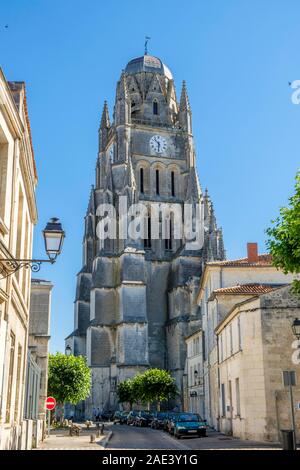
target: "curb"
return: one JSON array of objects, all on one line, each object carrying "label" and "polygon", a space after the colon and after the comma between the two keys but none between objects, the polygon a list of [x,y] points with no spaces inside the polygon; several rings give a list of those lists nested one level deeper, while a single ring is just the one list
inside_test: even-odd
[{"label": "curb", "polygon": [[113,431],[109,431],[107,437],[102,440],[100,444],[100,446],[103,448],[101,449],[105,449],[107,445],[113,434]]}]

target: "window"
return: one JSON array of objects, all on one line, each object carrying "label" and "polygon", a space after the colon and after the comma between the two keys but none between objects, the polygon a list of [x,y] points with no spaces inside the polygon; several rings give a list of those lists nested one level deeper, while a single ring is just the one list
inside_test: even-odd
[{"label": "window", "polygon": [[153,104],[153,113],[154,115],[158,115],[158,105],[157,101],[154,101]]},{"label": "window", "polygon": [[[166,237],[169,237],[165,239],[165,249],[168,250],[172,250],[172,220],[170,216],[169,222],[166,219],[166,224],[170,223],[169,224],[169,230],[166,230]],[[195,353],[195,347],[194,349],[194,355]]]},{"label": "window", "polygon": [[173,170],[171,173],[171,194],[173,198],[175,195],[175,174]]},{"label": "window", "polygon": [[11,405],[12,391],[13,379],[14,369],[15,347],[15,336],[11,331],[10,336],[10,347],[9,366],[8,385],[7,392],[6,413],[6,422],[9,423],[10,419]]},{"label": "window", "polygon": [[242,349],[242,345],[241,330],[241,326],[240,317],[238,317],[238,346],[240,351]]},{"label": "window", "polygon": [[146,219],[146,232],[144,242],[144,248],[146,249],[150,249],[151,247],[151,217],[148,215]]},{"label": "window", "polygon": [[135,103],[134,99],[131,103],[131,107],[132,109],[135,105]]},{"label": "window", "polygon": [[18,418],[19,404],[19,398],[20,386],[21,366],[22,352],[22,348],[20,344],[18,347],[17,370],[17,375],[16,386],[15,405],[14,415],[14,419],[16,422]]},{"label": "window", "polygon": [[234,354],[233,353],[233,337],[232,328],[232,324],[231,322],[229,327],[230,339],[230,355]]},{"label": "window", "polygon": [[160,174],[159,176],[159,170],[156,170],[156,194],[159,195],[160,193],[160,186],[159,182],[160,184],[159,178]]},{"label": "window", "polygon": [[223,417],[226,416],[226,409],[225,392],[225,385],[223,382],[221,385],[221,392],[222,408],[222,415]]},{"label": "window", "polygon": [[140,191],[143,195],[144,191],[144,170],[142,167],[140,170]]},{"label": "window", "polygon": [[236,378],[235,380],[236,398],[236,413],[239,417],[241,415],[240,406],[240,393],[239,378]]},{"label": "window", "polygon": [[[16,251],[16,258],[19,259],[22,257],[21,254],[22,237],[23,215],[23,211],[24,199],[21,187],[19,187],[18,209],[17,230]],[[17,271],[16,275],[19,280],[19,275],[20,271]]]},{"label": "window", "polygon": [[207,360],[206,359],[206,351],[205,336],[205,331],[203,331],[202,334],[202,345],[203,361]]},{"label": "window", "polygon": [[7,180],[7,176],[8,154],[8,146],[9,145],[0,143],[0,216],[4,222],[5,216],[5,200],[6,196]]}]

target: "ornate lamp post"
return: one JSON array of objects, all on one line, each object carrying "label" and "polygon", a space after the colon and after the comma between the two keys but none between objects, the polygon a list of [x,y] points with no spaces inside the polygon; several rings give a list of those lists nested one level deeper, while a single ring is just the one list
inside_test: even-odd
[{"label": "ornate lamp post", "polygon": [[58,218],[51,218],[42,233],[44,238],[45,245],[45,249],[49,259],[27,259],[5,258],[0,258],[0,279],[6,278],[22,268],[30,268],[32,272],[39,272],[42,263],[55,263],[57,257],[61,252],[62,247],[65,236],[65,233]]}]

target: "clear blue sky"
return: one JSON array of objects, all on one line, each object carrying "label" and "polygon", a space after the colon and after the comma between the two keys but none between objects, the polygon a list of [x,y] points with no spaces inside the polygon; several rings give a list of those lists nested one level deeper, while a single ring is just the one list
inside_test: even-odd
[{"label": "clear blue sky", "polygon": [[288,82],[300,78],[299,55],[300,33],[300,0],[171,0],[106,0],[7,0],[1,3],[0,32],[0,63],[8,80],[26,80],[29,112],[39,179],[37,194],[39,221],[35,231],[34,256],[43,256],[44,250],[40,231],[51,216],[60,216],[67,233],[63,253],[55,266],[41,268],[40,277],[54,282],[52,313],[51,351],[64,350],[63,338],[73,329],[73,303],[75,292],[75,276],[81,267],[81,246],[84,218],[96,163],[98,126],[104,98],[112,110],[116,83],[122,70],[131,58],[142,55],[145,34],[151,36],[148,52],[161,58],[172,70],[179,94],[182,79],[186,79],[193,112],[193,122],[198,161],[198,170],[202,186],[208,188],[214,203],[219,224],[223,227],[228,258],[245,256],[246,241],[257,241],[264,252],[265,229],[293,191],[295,173],[299,165],[300,107],[291,103]]}]

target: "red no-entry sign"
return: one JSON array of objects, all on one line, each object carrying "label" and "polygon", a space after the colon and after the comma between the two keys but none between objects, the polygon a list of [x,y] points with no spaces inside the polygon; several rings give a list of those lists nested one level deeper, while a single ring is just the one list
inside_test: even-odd
[{"label": "red no-entry sign", "polygon": [[56,405],[56,401],[54,397],[47,397],[46,402],[46,409],[48,410],[52,410],[54,409]]}]

